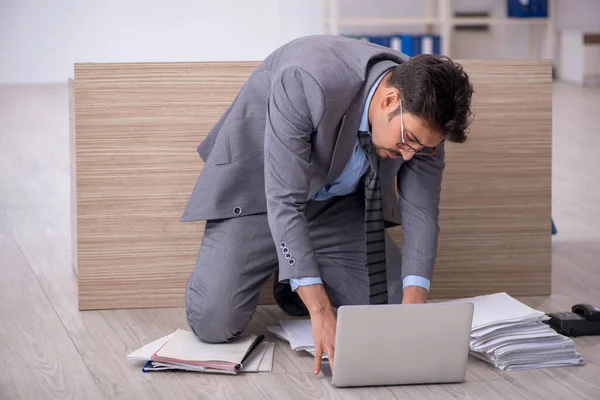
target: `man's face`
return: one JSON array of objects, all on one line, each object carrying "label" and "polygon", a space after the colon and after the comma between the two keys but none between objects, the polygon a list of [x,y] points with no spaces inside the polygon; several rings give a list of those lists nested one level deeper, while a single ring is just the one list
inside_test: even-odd
[{"label": "man's face", "polygon": [[420,151],[425,147],[434,147],[440,144],[443,138],[440,134],[431,130],[425,121],[408,112],[397,113],[390,118],[391,114],[400,107],[400,95],[397,89],[390,87],[386,87],[382,80],[373,98],[369,110],[369,116],[374,150],[381,159],[391,158],[396,159],[401,157],[408,162],[415,154],[415,150]]}]

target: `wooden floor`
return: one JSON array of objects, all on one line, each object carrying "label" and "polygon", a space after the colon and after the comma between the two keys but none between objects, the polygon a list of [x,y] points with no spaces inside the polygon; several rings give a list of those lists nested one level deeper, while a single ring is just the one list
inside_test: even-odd
[{"label": "wooden floor", "polygon": [[[292,352],[287,343],[277,342],[273,372],[229,377],[187,373],[142,373],[136,364],[126,361],[125,354],[178,328],[187,328],[183,309],[158,309],[81,312],[77,310],[76,276],[71,266],[69,149],[67,85],[0,88],[0,399],[261,399],[370,398],[387,399],[444,399],[448,398],[495,399],[596,399],[600,398],[600,337],[576,338],[577,348],[588,362],[587,366],[518,372],[501,372],[470,357],[466,380],[464,384],[334,390],[324,377],[311,375],[312,357]],[[553,293],[550,297],[521,299],[543,311],[567,310],[576,302],[600,303],[600,195],[599,178],[600,118],[597,104],[600,100],[600,90],[557,84],[554,89],[553,215],[559,231],[553,242]],[[262,307],[252,322],[251,330],[267,333],[265,326],[285,316],[273,307]]]}]

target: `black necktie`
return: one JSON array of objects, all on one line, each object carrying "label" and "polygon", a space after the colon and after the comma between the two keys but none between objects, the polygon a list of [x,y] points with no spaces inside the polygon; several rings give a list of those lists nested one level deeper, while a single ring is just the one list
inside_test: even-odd
[{"label": "black necktie", "polygon": [[385,245],[385,230],[383,216],[381,189],[378,172],[379,166],[379,161],[377,155],[373,152],[371,136],[368,132],[359,131],[358,135],[360,143],[366,154],[370,167],[364,177],[365,187],[365,222],[367,263],[370,287],[370,304],[384,304],[388,302]]}]

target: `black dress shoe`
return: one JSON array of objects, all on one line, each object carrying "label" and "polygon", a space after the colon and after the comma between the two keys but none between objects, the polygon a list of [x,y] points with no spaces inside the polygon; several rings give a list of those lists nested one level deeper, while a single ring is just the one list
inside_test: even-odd
[{"label": "black dress shoe", "polygon": [[286,314],[297,317],[308,316],[309,313],[306,307],[297,293],[292,291],[290,284],[281,283],[279,282],[278,271],[275,275],[273,290],[274,297],[277,304]]}]

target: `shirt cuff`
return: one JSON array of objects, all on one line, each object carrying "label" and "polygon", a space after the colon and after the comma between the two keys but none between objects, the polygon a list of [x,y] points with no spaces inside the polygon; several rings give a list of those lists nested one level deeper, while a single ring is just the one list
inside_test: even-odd
[{"label": "shirt cuff", "polygon": [[408,286],[418,286],[424,288],[429,292],[430,288],[430,280],[427,279],[420,276],[414,275],[407,275],[403,280],[403,289],[407,287]]},{"label": "shirt cuff", "polygon": [[293,278],[289,280],[292,291],[295,292],[299,286],[304,286],[318,284],[323,284],[321,278],[317,277],[306,277],[304,278]]}]

